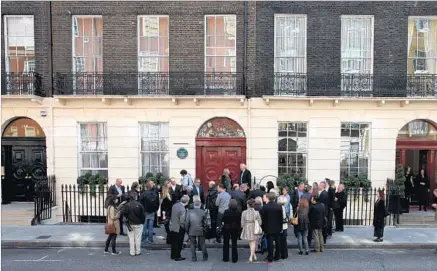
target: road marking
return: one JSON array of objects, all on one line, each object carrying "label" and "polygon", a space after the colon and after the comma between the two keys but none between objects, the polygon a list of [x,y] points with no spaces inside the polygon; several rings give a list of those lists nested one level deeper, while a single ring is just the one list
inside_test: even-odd
[{"label": "road marking", "polygon": [[64,260],[47,260],[45,259],[49,256],[47,255],[39,259],[35,260],[14,260],[14,262],[60,262]]},{"label": "road marking", "polygon": [[14,262],[61,262],[64,260],[14,260]]},{"label": "road marking", "polygon": [[61,249],[58,251],[56,252],[59,253],[60,253],[66,250],[68,248],[65,248]]}]

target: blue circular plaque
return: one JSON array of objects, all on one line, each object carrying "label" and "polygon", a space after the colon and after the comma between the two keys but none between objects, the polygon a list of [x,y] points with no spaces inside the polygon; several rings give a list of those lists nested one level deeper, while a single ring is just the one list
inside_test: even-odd
[{"label": "blue circular plaque", "polygon": [[182,147],[178,149],[177,152],[177,157],[180,159],[185,159],[188,155],[188,151],[184,148]]}]

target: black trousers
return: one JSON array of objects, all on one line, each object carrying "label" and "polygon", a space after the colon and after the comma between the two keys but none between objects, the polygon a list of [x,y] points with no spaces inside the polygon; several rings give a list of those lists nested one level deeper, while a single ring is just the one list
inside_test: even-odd
[{"label": "black trousers", "polygon": [[216,225],[217,230],[216,234],[216,238],[217,242],[220,242],[221,240],[221,231],[222,233],[221,229],[223,217],[224,214],[223,213],[219,213],[217,214]]},{"label": "black trousers", "polygon": [[[268,254],[267,259],[268,261],[279,260],[280,258],[280,234],[267,234],[268,248]],[[273,243],[275,243],[275,247],[274,249]],[[274,251],[274,258],[273,255],[273,249]]]},{"label": "black trousers", "polygon": [[185,232],[182,228],[178,231],[180,232],[175,232],[171,231],[171,239],[170,237],[171,244],[171,259],[174,259],[181,258],[181,253],[183,246],[183,242],[185,234]]},{"label": "black trousers", "polygon": [[217,221],[218,209],[210,209],[210,213],[211,227],[211,234],[209,234],[208,238],[212,238],[216,237],[217,227]]},{"label": "black trousers", "polygon": [[119,219],[120,225],[120,235],[123,235],[124,234],[123,227],[123,217],[122,215]]},{"label": "black trousers", "polygon": [[223,232],[224,241],[223,246],[223,261],[228,263],[229,259],[229,245],[231,239],[232,245],[232,262],[237,262],[238,260],[237,242],[238,238],[238,230],[228,230],[224,229]]},{"label": "black trousers", "polygon": [[115,234],[109,234],[107,240],[106,239],[105,251],[108,251],[109,247],[110,243],[111,245],[113,254],[114,253],[116,252],[116,240],[117,234],[113,233]]},{"label": "black trousers", "polygon": [[327,233],[328,236],[331,236],[333,231],[333,221],[334,213],[332,208],[329,208],[328,214],[328,218]]},{"label": "black trousers", "polygon": [[334,210],[335,219],[336,229],[334,230],[339,231],[344,231],[344,226],[343,213],[343,209],[339,208]]},{"label": "black trousers", "polygon": [[281,259],[287,259],[288,257],[288,252],[287,235],[288,237],[287,229],[285,229],[280,235],[280,255]]}]

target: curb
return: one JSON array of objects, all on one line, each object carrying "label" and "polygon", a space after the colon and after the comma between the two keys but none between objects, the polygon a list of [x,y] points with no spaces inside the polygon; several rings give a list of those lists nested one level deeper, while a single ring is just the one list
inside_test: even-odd
[{"label": "curb", "polygon": [[[96,248],[103,248],[105,245],[105,241],[63,241],[35,241],[31,240],[27,241],[12,241],[2,240],[1,247],[3,249],[41,248],[61,248],[70,247],[75,248],[79,247]],[[436,249],[437,244],[425,243],[416,244],[412,243],[379,243],[371,244],[373,243],[365,244],[328,244],[324,245],[326,249]],[[166,244],[155,244],[152,245],[141,246],[147,250],[169,250],[170,246]],[[223,248],[222,244],[213,243],[206,246],[209,248]],[[119,247],[129,247],[129,242],[120,242],[116,244]],[[248,244],[238,244],[237,248],[249,248]],[[297,249],[297,245],[292,245],[288,244],[288,249]],[[184,245],[186,249],[190,246]]]}]

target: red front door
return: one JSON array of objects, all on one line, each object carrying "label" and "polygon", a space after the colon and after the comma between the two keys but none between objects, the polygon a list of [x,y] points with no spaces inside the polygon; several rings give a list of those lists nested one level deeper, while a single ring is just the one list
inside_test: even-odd
[{"label": "red front door", "polygon": [[244,162],[242,155],[242,147],[201,147],[201,160],[200,167],[196,170],[203,183],[203,186],[206,190],[210,181],[218,183],[223,173],[224,168],[229,168],[231,177],[233,183],[238,180],[239,172],[239,167],[240,163]]}]

